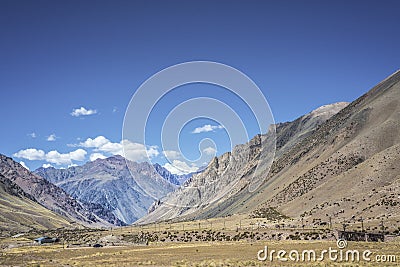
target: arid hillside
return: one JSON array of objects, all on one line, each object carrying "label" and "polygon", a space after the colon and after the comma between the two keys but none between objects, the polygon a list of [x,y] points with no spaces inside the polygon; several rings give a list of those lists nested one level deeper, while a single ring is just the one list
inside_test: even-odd
[{"label": "arid hillside", "polygon": [[34,229],[53,229],[61,227],[69,227],[72,225],[67,220],[42,206],[34,200],[31,196],[27,194],[17,185],[0,174],[0,237],[13,235],[19,233],[28,231]]},{"label": "arid hillside", "polygon": [[[211,204],[204,203],[193,208],[177,208],[160,203],[150,214],[139,221],[145,223],[157,220],[188,220],[196,218],[224,217],[234,214],[245,214],[262,217],[268,216],[262,212],[272,208],[289,217],[292,223],[312,225],[326,224],[329,220],[336,222],[356,223],[360,220],[368,221],[373,224],[383,221],[394,227],[399,222],[400,188],[400,106],[400,71],[397,71],[359,98],[342,109],[338,109],[324,119],[305,128],[300,127],[313,118],[312,114],[318,114],[317,110],[294,121],[276,126],[276,155],[270,171],[255,173],[265,182],[254,192],[250,193],[247,186],[254,169],[248,166],[256,166],[261,152],[249,145],[253,150],[246,154],[252,156],[244,161],[236,174],[240,180],[237,186],[223,198]],[[203,173],[193,177],[192,181],[198,181],[200,177],[217,181],[225,177],[218,173],[228,173],[224,168],[230,164],[217,164],[219,171],[212,177],[211,172],[214,162]],[[170,195],[170,198],[181,200],[186,198],[184,188]],[[219,163],[225,159],[226,155],[215,160]],[[268,138],[261,137],[259,142],[267,142]],[[202,199],[196,196],[195,200],[200,204]],[[249,144],[257,141],[256,137]],[[241,171],[246,168],[246,172]]]}]

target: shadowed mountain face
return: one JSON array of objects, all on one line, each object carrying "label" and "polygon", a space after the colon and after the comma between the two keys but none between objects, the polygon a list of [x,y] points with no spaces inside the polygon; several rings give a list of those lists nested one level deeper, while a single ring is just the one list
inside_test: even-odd
[{"label": "shadowed mountain face", "polygon": [[157,168],[147,163],[138,163],[127,161],[122,156],[114,156],[106,159],[98,159],[92,162],[89,162],[82,166],[72,167],[67,169],[41,168],[37,169],[35,173],[62,188],[67,192],[80,201],[90,203],[95,203],[102,206],[108,210],[111,210],[114,215],[122,221],[128,224],[132,223],[147,213],[147,210],[154,201],[164,196],[175,189],[178,183],[179,185],[178,176],[172,174],[158,164]]},{"label": "shadowed mountain face", "polygon": [[182,180],[182,178],[186,180],[184,175],[175,175],[171,173],[166,169],[157,163],[153,165],[157,173],[161,175],[164,179],[172,184],[177,186],[181,184]]},{"label": "shadowed mountain face", "polygon": [[[229,169],[224,169],[224,156],[219,157],[201,174],[193,176],[189,183],[197,184],[201,182],[205,192],[213,190],[210,181],[226,182],[229,178],[225,174],[236,175],[240,177],[239,185],[218,202],[204,205],[207,201],[203,194],[193,195],[196,200],[193,208],[185,209],[170,207],[161,203],[153,207],[153,211],[138,222],[148,222],[173,218],[178,219],[204,218],[224,216],[237,213],[252,214],[259,214],[270,207],[274,207],[284,214],[294,218],[303,217],[308,224],[326,222],[330,217],[337,221],[345,219],[349,220],[361,217],[373,220],[380,218],[398,220],[399,216],[400,176],[399,177],[400,143],[400,72],[398,71],[380,83],[363,96],[346,106],[340,103],[320,108],[292,122],[276,124],[277,148],[275,158],[269,173],[257,173],[264,182],[255,192],[249,193],[247,188],[249,175],[245,172],[229,172]],[[189,195],[185,195],[187,190],[183,188],[169,195],[165,201],[170,203],[177,200],[189,203]],[[257,164],[258,151],[254,151],[253,156],[241,163],[241,169]]]},{"label": "shadowed mountain face", "polygon": [[[21,165],[10,158],[0,154],[0,174],[2,177],[2,183],[6,193],[14,193],[11,195],[27,198],[38,203],[48,209],[69,219],[69,220],[78,222],[85,225],[101,226],[113,224],[121,224],[121,222],[109,212],[94,204],[90,204],[80,203],[63,190],[49,182],[41,177],[34,174],[27,170]],[[97,210],[98,214],[93,213]],[[105,217],[101,215],[106,215]]]}]

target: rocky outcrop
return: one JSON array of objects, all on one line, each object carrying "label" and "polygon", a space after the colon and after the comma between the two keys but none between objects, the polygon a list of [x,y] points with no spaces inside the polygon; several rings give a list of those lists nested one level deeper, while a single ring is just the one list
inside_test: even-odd
[{"label": "rocky outcrop", "polygon": [[[215,157],[208,166],[202,173],[192,176],[184,185],[168,195],[163,199],[154,203],[149,210],[149,214],[137,222],[140,223],[146,223],[159,220],[166,220],[180,218],[197,218],[218,216],[227,207],[232,205],[232,201],[239,192],[248,187],[251,180],[254,175],[259,176],[266,176],[262,164],[267,165],[271,163],[263,163],[259,160],[261,156],[265,157],[268,153],[272,160],[273,154],[273,149],[275,144],[271,142],[271,138],[276,137],[277,149],[277,156],[281,155],[299,142],[313,133],[317,127],[323,123],[341,109],[348,105],[348,103],[342,102],[321,107],[303,116],[292,122],[282,123],[276,125],[276,136],[272,131],[264,135],[258,135],[253,138],[246,144],[235,146],[232,152],[226,153],[219,157]],[[207,214],[205,210],[213,210]]]}]

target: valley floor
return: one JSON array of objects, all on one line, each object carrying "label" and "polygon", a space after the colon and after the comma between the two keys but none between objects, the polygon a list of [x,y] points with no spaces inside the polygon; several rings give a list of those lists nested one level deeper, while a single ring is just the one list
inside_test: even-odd
[{"label": "valley floor", "polygon": [[[348,242],[345,248],[339,249],[335,240],[262,240],[244,239],[237,241],[178,241],[171,242],[151,241],[147,243],[120,243],[122,235],[127,240],[137,235],[132,231],[130,236],[128,230],[101,231],[90,229],[76,231],[80,240],[89,240],[92,236],[100,237],[106,243],[104,247],[96,248],[92,247],[93,243],[83,245],[77,244],[78,240],[67,243],[62,242],[54,244],[38,245],[32,242],[33,235],[28,235],[16,238],[10,238],[0,239],[0,266],[400,266],[400,242],[399,237],[385,242]],[[283,262],[278,260],[277,253],[273,254],[273,260],[269,257],[263,261],[259,260],[256,256],[264,257],[265,246],[268,246],[268,255],[273,251],[283,250],[287,252],[286,257],[289,261]],[[329,259],[329,255],[325,253],[323,261],[318,260],[321,256],[321,252],[330,248],[337,251],[338,259],[334,260]],[[316,252],[316,260],[308,260],[306,253],[302,260],[302,252],[312,250]],[[348,251],[353,253],[356,249],[359,253],[361,259],[353,261],[350,253],[347,261],[345,256]],[[299,261],[293,261],[288,258],[291,252],[296,250],[299,254]],[[370,260],[363,260],[362,256],[365,250],[370,250],[372,255],[367,255]],[[179,231],[176,236],[181,237],[185,235],[183,231]],[[340,262],[340,250],[344,254]],[[245,232],[238,231],[241,236]],[[150,236],[156,234],[148,232]],[[207,233],[211,230],[203,230]]]}]

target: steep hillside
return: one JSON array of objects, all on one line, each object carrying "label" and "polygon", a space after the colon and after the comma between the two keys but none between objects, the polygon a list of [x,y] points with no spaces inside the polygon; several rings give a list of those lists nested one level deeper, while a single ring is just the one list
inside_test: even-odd
[{"label": "steep hillside", "polygon": [[400,157],[400,72],[398,71],[380,83],[363,96],[356,100],[324,123],[318,126],[312,134],[302,140],[297,141],[283,153],[278,152],[270,172],[264,176],[265,183],[255,192],[250,194],[245,188],[217,205],[211,205],[191,216],[200,218],[222,216],[238,213],[250,214],[250,216],[262,216],[263,212],[271,207],[294,219],[293,223],[303,223],[309,226],[315,226],[328,221],[354,223],[362,218],[366,224],[378,225],[383,220],[389,229],[398,227],[400,198],[400,173],[398,164]]},{"label": "steep hillside", "polygon": [[[303,223],[309,226],[315,226],[329,221],[353,223],[361,219],[376,225],[383,220],[395,228],[400,218],[400,173],[399,169],[400,151],[400,70],[386,79],[322,124],[314,124],[316,127],[305,135],[297,132],[299,121],[277,125],[277,150],[275,159],[269,173],[256,173],[265,181],[255,192],[249,193],[246,182],[243,183],[241,189],[216,203],[203,205],[201,209],[191,208],[187,209],[169,208],[161,203],[154,211],[144,218],[142,222],[173,218],[178,219],[203,218],[223,216],[240,213],[262,218],[271,207],[292,218],[291,223]],[[182,199],[182,194],[179,192],[169,198]],[[219,180],[226,178],[217,174],[212,179]],[[204,177],[200,175],[193,177],[193,181]],[[257,162],[256,156],[247,163]],[[312,118],[315,111],[305,117]],[[240,181],[245,181],[247,176],[243,176]],[[304,124],[304,115],[301,120]],[[210,164],[209,169],[214,168]]]},{"label": "steep hillside", "polygon": [[61,227],[67,227],[71,225],[65,218],[45,208],[34,200],[34,198],[26,193],[17,185],[0,174],[0,237],[5,236],[9,236],[14,234],[28,231],[34,229],[53,229]]},{"label": "steep hillside", "polygon": [[[234,213],[237,207],[232,203],[239,203],[241,192],[247,192],[247,187],[259,161],[258,160],[262,152],[261,148],[273,148],[275,144],[270,143],[271,138],[269,134],[263,136],[259,135],[253,138],[249,143],[236,146],[233,151],[214,159],[202,173],[193,176],[185,185],[153,205],[148,215],[137,222],[140,223],[147,223],[152,221],[172,219],[173,218],[205,218],[225,215]],[[312,134],[318,126],[322,124],[333,115],[349,104],[342,102],[324,106],[317,109],[303,116],[292,122],[281,123],[276,125],[276,156],[279,157],[294,146]],[[263,175],[266,173],[260,170],[257,175]]]},{"label": "steep hillside", "polygon": [[[63,190],[39,176],[32,173],[10,158],[0,154],[0,173],[3,177],[19,187],[24,193],[41,205],[50,210],[67,218],[72,221],[76,221],[83,224],[97,226],[110,225],[110,223],[119,223],[115,217],[107,217],[108,221],[105,220],[99,217],[109,212],[96,205],[89,205],[87,206],[78,202]],[[91,209],[98,212],[98,215],[94,214]]]},{"label": "steep hillside", "polygon": [[311,136],[295,147],[276,162],[274,176],[270,175],[268,179],[275,179],[271,185],[263,187],[264,192],[269,196],[267,201],[263,200],[264,206],[279,206],[282,212],[293,217],[303,216],[309,222],[327,221],[329,217],[339,220],[355,220],[362,217],[370,221],[383,219],[388,220],[399,220],[400,190],[400,173],[398,164],[400,156],[400,72],[398,71],[383,81],[367,93],[352,103],[323,125]]},{"label": "steep hillside", "polygon": [[122,156],[114,156],[106,159],[98,159],[92,162],[89,162],[82,166],[72,167],[66,169],[44,168],[39,168],[35,173],[62,188],[72,196],[83,202],[98,204],[113,212],[112,213],[122,221],[128,224],[132,223],[147,213],[147,210],[154,201],[153,197],[160,198],[174,190],[179,182],[176,177],[160,166],[156,168],[147,163],[138,163],[127,161]]}]

